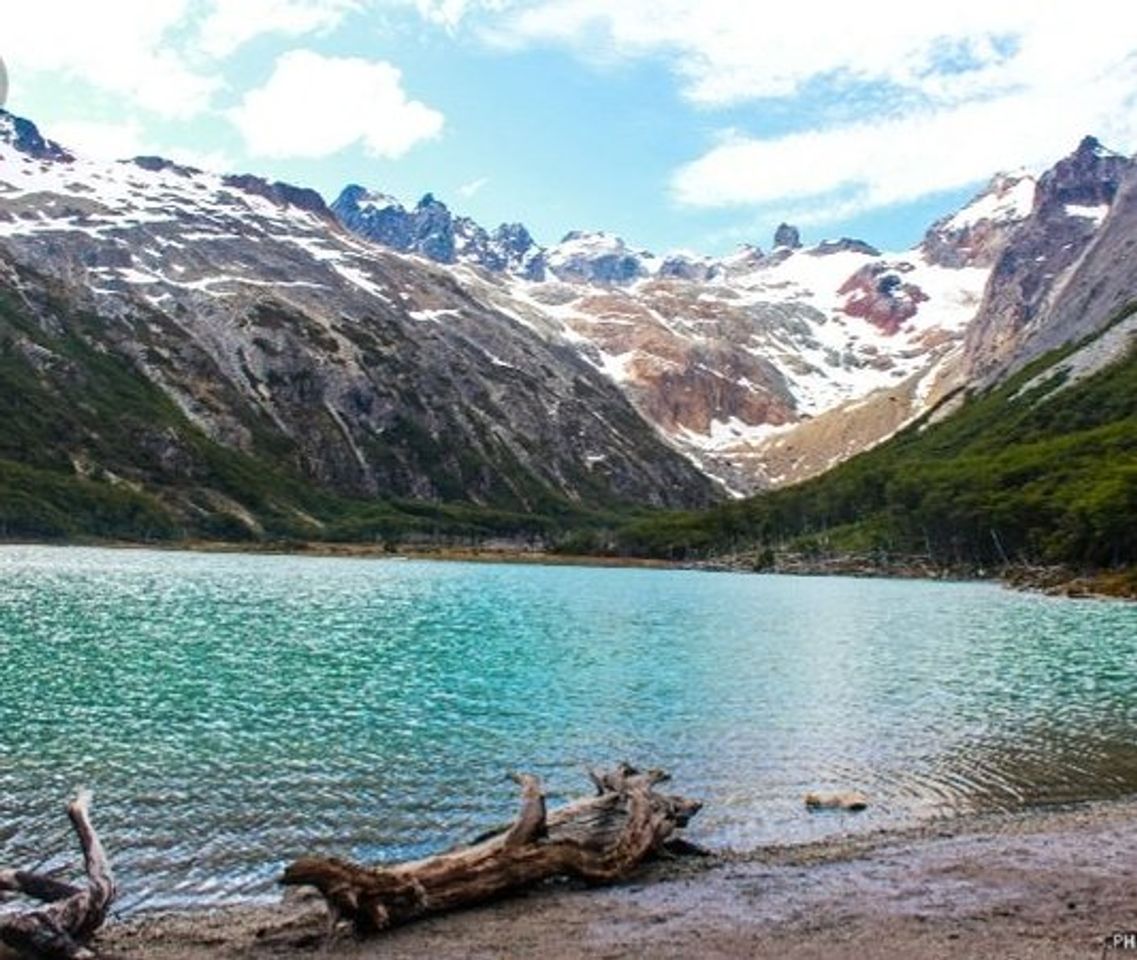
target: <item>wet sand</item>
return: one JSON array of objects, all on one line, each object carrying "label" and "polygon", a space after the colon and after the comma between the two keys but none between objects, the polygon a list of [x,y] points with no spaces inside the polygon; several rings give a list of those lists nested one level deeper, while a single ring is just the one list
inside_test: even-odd
[{"label": "wet sand", "polygon": [[592,891],[563,882],[487,906],[423,921],[359,943],[346,931],[327,941],[321,902],[302,896],[272,907],[145,916],[108,926],[97,941],[104,955],[128,960],[342,957],[392,960],[480,958],[786,958],[790,960],[813,958],[1091,958],[1137,956],[1105,946],[1113,931],[1137,929],[1137,800],[1021,814],[962,817],[908,830],[792,847],[766,847],[745,855],[720,855],[653,865],[628,884]]}]

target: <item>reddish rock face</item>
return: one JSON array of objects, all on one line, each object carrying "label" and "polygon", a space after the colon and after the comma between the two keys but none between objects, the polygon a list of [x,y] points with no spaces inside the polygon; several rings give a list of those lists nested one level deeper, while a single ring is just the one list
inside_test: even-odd
[{"label": "reddish rock face", "polygon": [[752,323],[735,308],[702,300],[688,288],[661,282],[643,287],[638,301],[619,293],[593,295],[577,301],[581,316],[572,321],[573,328],[608,354],[624,357],[624,387],[638,410],[666,434],[709,433],[713,421],[737,420],[745,425],[779,425],[796,420],[793,400],[786,390],[783,378],[772,364],[746,349]]},{"label": "reddish rock face", "polygon": [[911,269],[910,265],[878,262],[865,265],[848,278],[838,291],[840,295],[848,297],[842,309],[846,315],[867,320],[887,335],[895,335],[905,321],[917,314],[919,304],[929,299],[920,287],[902,279],[901,274]]},{"label": "reddish rock face", "polygon": [[[650,357],[639,356],[628,365],[630,393],[646,416],[669,434],[687,430],[703,434],[709,433],[714,420],[724,421],[734,419],[749,425],[769,424],[781,425],[798,419],[791,404],[775,385],[768,387],[761,380],[770,374],[758,363],[747,363],[745,358],[720,350],[705,353],[692,349],[674,364],[661,363]],[[737,373],[743,383],[730,379]],[[724,366],[716,370],[711,364],[716,362]]]}]

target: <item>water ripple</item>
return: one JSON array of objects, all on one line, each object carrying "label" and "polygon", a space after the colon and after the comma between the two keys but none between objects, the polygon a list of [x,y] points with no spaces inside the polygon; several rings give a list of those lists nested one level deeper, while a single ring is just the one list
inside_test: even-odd
[{"label": "water ripple", "polygon": [[[699,840],[742,847],[899,823],[939,814],[1119,795],[1137,790],[1137,607],[1111,603],[1082,604],[1010,593],[987,585],[784,578],[645,571],[9,547],[0,552],[0,863],[67,870],[76,864],[61,805],[78,782],[97,789],[96,814],[118,867],[125,910],[265,898],[282,863],[307,850],[380,860],[421,855],[503,821],[516,803],[506,770],[531,769],[547,780],[554,801],[579,792],[584,765],[627,757],[672,768],[681,789],[708,801],[692,831]],[[865,789],[874,803],[864,816],[809,817],[800,802],[807,789]]]}]

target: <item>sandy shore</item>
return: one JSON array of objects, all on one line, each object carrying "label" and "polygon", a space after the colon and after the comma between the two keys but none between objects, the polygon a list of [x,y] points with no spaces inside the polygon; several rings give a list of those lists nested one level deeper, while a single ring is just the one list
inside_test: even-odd
[{"label": "sandy shore", "polygon": [[1113,931],[1137,929],[1137,800],[1130,802],[1024,814],[961,818],[907,831],[656,865],[629,883],[597,891],[560,883],[482,908],[428,920],[358,943],[346,932],[327,942],[320,903],[302,896],[274,907],[145,916],[107,926],[97,944],[106,956],[155,960],[225,958],[294,958],[329,956],[359,958],[544,958],[809,958],[1095,958],[1127,955],[1104,947]]}]

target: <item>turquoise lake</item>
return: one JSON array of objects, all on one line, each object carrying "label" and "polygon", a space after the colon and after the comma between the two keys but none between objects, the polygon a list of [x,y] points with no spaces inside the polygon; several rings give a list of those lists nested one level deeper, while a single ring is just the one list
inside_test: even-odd
[{"label": "turquoise lake", "polygon": [[[422,855],[508,819],[515,805],[508,770],[535,771],[547,781],[552,802],[589,790],[583,768],[624,759],[671,770],[676,791],[706,801],[687,834],[699,842],[743,849],[968,812],[1137,794],[1137,604],[1062,600],[1015,593],[991,584],[781,577],[694,572],[10,546],[0,548],[0,865],[55,868],[76,860],[63,806],[80,783],[95,789],[93,813],[117,868],[123,910],[272,898],[281,864],[307,851],[374,860]],[[804,791],[860,788],[873,803],[865,814],[808,815],[801,802]]]}]

